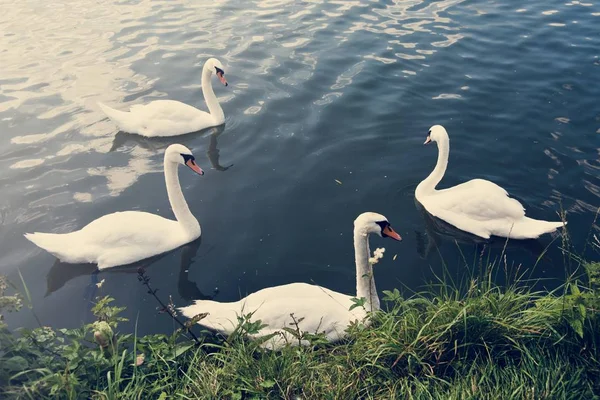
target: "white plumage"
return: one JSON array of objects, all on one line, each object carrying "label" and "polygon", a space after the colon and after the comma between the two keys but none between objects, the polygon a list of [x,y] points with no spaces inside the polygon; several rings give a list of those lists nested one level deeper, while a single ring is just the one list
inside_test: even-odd
[{"label": "white plumage", "polygon": [[24,234],[27,239],[49,252],[64,262],[73,263],[97,263],[100,270],[116,266],[128,264],[172,250],[198,238],[201,233],[200,225],[189,209],[181,190],[177,173],[178,164],[186,165],[201,176],[203,172],[197,164],[190,150],[183,145],[174,144],[169,146],[165,152],[164,161],[165,179],[168,195],[176,220],[171,220],[145,212],[133,211],[117,212],[103,216],[91,222],[80,230],[64,234],[40,233]]},{"label": "white plumage", "polygon": [[438,160],[435,168],[431,174],[417,186],[415,193],[416,198],[430,214],[441,219],[462,230],[487,239],[492,235],[516,239],[525,239],[536,238],[543,234],[553,232],[564,224],[560,222],[552,222],[532,219],[525,216],[525,209],[516,199],[510,198],[506,190],[492,182],[481,179],[474,179],[450,188],[439,190],[435,188],[443,177],[447,167],[449,152],[449,138],[445,129],[439,125],[434,125],[430,130],[425,144],[432,142],[437,142],[439,151]]},{"label": "white plumage", "polygon": [[178,101],[170,100],[157,100],[144,105],[135,105],[131,107],[129,112],[120,111],[109,107],[101,103],[97,103],[105,114],[123,131],[149,137],[157,137],[174,136],[192,132],[223,124],[225,120],[223,111],[213,91],[211,77],[214,72],[224,85],[227,85],[221,63],[216,58],[210,58],[204,64],[202,74],[202,89],[209,113]]},{"label": "white plumage", "polygon": [[[324,333],[329,341],[336,341],[344,337],[346,328],[352,321],[362,321],[369,311],[379,310],[379,301],[374,281],[372,267],[369,261],[369,250],[368,235],[372,234],[401,240],[400,236],[392,229],[385,217],[379,214],[367,212],[360,215],[354,222],[354,239],[357,282],[357,296],[345,295],[319,286],[303,283],[295,283],[262,289],[236,302],[224,303],[206,300],[200,300],[187,307],[179,308],[185,317],[191,318],[206,311],[209,315],[197,323],[225,334],[231,334],[238,324],[238,317],[252,313],[251,321],[259,320],[266,325],[254,338],[275,333],[274,337],[262,344],[265,348],[276,349],[288,343],[298,345],[298,340],[281,328],[287,327],[295,330],[294,319],[289,315],[293,313],[301,332],[313,333]],[[352,297],[365,298],[365,305],[349,310],[353,304]],[[308,344],[303,340],[302,345]]]}]

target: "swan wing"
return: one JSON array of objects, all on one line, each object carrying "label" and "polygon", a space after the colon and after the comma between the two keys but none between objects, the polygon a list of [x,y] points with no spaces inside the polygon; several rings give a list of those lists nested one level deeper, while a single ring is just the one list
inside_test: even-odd
[{"label": "swan wing", "polygon": [[127,130],[147,137],[166,137],[179,135],[198,131],[217,124],[212,115],[196,108],[181,102],[170,100],[157,100],[145,105],[134,105],[131,110],[133,124],[127,125]]},{"label": "swan wing", "polygon": [[81,241],[92,242],[97,246],[105,248],[125,247],[133,245],[146,247],[151,249],[163,246],[165,242],[169,242],[181,232],[181,228],[176,221],[167,219],[151,213],[134,211],[126,211],[108,214],[93,221],[77,232],[76,232]]},{"label": "swan wing", "polygon": [[425,199],[424,204],[429,212],[436,217],[442,219],[458,228],[485,238],[489,238],[491,230],[496,225],[489,222],[506,222],[519,220],[524,217],[525,211],[521,203],[515,199],[508,197],[508,193],[504,189],[490,181],[479,179],[475,179],[453,187],[438,191]]},{"label": "swan wing", "polygon": [[286,285],[267,288],[251,294],[238,302],[226,303],[205,300],[197,301],[193,305],[181,308],[182,314],[191,319],[196,315],[205,312],[210,314],[198,323],[224,333],[231,333],[238,324],[238,316],[246,315],[252,313],[251,321],[259,320],[266,325],[257,336],[278,332],[287,337],[282,328],[287,327],[296,330],[296,322],[301,331],[312,333],[319,332],[324,332],[330,339],[341,338],[349,322],[362,318],[366,314],[362,308],[349,309],[352,304],[351,297],[319,286],[302,283],[295,283]]},{"label": "swan wing", "polygon": [[508,192],[500,186],[488,180],[480,179],[472,179],[472,180],[465,182],[454,187],[449,189],[459,188],[459,190],[469,190],[482,192],[485,191],[495,196],[509,196]]},{"label": "swan wing", "polygon": [[178,223],[155,215],[143,212],[128,211],[115,213],[106,215],[90,223],[80,230],[64,234],[40,233],[25,234],[26,238],[65,262],[74,263],[97,263],[99,269],[109,268],[114,266],[127,264],[172,250],[188,241]]},{"label": "swan wing", "polygon": [[435,195],[431,196],[432,200],[441,208],[454,213],[467,216],[473,219],[481,221],[509,218],[510,219],[520,219],[525,215],[525,211],[522,205],[515,199],[508,197],[508,193],[504,189],[490,181],[476,179],[450,188],[438,191]]},{"label": "swan wing", "polygon": [[131,107],[130,111],[140,117],[140,118],[153,120],[184,121],[194,120],[202,116],[210,117],[210,114],[204,111],[198,109],[185,103],[173,100],[156,100],[144,105],[144,104],[135,105]]}]

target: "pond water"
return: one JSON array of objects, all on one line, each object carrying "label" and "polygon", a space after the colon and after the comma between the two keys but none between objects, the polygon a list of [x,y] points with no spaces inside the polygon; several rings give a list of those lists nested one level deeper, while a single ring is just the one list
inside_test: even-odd
[{"label": "pond water", "polygon": [[[374,269],[379,291],[395,288],[417,289],[445,271],[457,280],[475,268],[483,247],[457,232],[447,232],[424,215],[414,200],[415,187],[433,168],[437,155],[435,147],[422,145],[430,125],[443,124],[452,138],[449,168],[441,188],[477,177],[495,181],[524,204],[530,217],[555,220],[561,207],[567,212],[572,243],[581,250],[593,225],[599,201],[600,75],[600,5],[590,2],[561,0],[519,5],[511,1],[286,1],[112,1],[42,2],[31,0],[4,0],[0,18],[0,221],[0,272],[20,284],[19,271],[30,290],[34,310],[42,324],[68,328],[91,320],[90,303],[97,296],[111,294],[142,332],[170,332],[173,321],[156,311],[156,302],[138,281],[135,266],[95,273],[93,267],[65,265],[23,238],[25,232],[69,232],[105,214],[132,208],[172,218],[162,175],[163,150],[174,141],[190,147],[207,173],[202,178],[181,167],[179,176],[190,208],[202,225],[202,240],[143,263],[159,296],[180,306],[200,297],[230,302],[261,288],[298,281],[312,282],[349,294],[356,292],[351,223],[360,212],[373,211],[384,214],[405,240],[398,243],[373,237],[370,248],[386,247],[385,257]],[[230,87],[213,84],[226,116],[225,126],[171,139],[153,140],[119,132],[97,107],[98,100],[119,109],[157,99],[174,99],[205,109],[200,82],[203,61],[213,56],[222,61]],[[534,242],[509,242],[507,263],[552,287],[566,274],[557,236],[547,235]],[[27,310],[8,316],[11,326],[36,326],[34,314]],[[485,257],[497,258],[502,253],[503,241],[487,248]],[[550,249],[532,269],[543,249],[554,240]]]}]

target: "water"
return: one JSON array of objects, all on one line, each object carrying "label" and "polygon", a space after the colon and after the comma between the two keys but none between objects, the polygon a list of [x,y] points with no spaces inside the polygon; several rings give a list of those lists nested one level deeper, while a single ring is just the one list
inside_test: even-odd
[{"label": "water", "polygon": [[[401,243],[372,238],[372,248],[387,247],[386,257],[374,268],[378,289],[417,288],[443,271],[443,257],[452,276],[459,279],[483,248],[454,232],[438,237],[431,230],[445,231],[423,216],[414,202],[414,188],[434,168],[436,148],[421,146],[430,125],[443,123],[451,137],[450,163],[443,188],[476,177],[491,179],[522,201],[531,217],[554,220],[561,205],[567,212],[574,244],[581,249],[592,225],[600,194],[599,155],[600,6],[593,3],[553,1],[515,7],[514,2],[432,1],[257,1],[253,2],[119,1],[85,0],[65,3],[4,0],[0,20],[0,170],[0,205],[3,217],[0,232],[0,272],[19,283],[19,269],[32,295],[34,309],[43,324],[67,327],[90,321],[90,302],[96,295],[113,295],[143,332],[170,331],[173,322],[156,312],[156,304],[137,280],[135,268],[122,268],[97,274],[89,267],[63,265],[21,237],[26,231],[65,232],[77,229],[107,213],[128,209],[149,211],[171,218],[162,172],[162,153],[172,140],[150,140],[122,133],[98,110],[97,101],[119,108],[160,98],[176,99],[205,109],[199,82],[203,60],[213,55],[223,62],[230,87],[214,86],[226,115],[226,126],[172,139],[191,148],[207,175],[200,177],[180,168],[183,191],[204,232],[200,241],[143,263],[158,294],[180,306],[215,294],[218,301],[232,301],[261,288],[298,281],[313,282],[350,294],[355,290],[351,223],[361,211],[375,211],[386,215],[405,240]],[[510,243],[507,259],[528,268],[553,238],[548,234],[536,243]],[[561,254],[555,249],[543,258],[531,276],[558,280],[564,275]],[[9,318],[11,325],[36,326],[34,315],[26,310]],[[500,255],[502,243],[492,249],[492,257]]]}]

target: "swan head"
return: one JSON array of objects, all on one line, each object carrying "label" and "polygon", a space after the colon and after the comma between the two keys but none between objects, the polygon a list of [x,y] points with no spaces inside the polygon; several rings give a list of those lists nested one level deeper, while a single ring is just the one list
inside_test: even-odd
[{"label": "swan head", "polygon": [[216,74],[220,81],[223,85],[228,86],[228,83],[224,76],[225,72],[224,71],[223,66],[219,60],[215,58],[210,58],[205,62],[204,67],[204,69],[207,69],[211,74],[214,73]]},{"label": "swan head", "polygon": [[389,237],[400,242],[402,240],[401,236],[392,228],[386,217],[380,214],[372,212],[366,212],[361,214],[355,219],[354,224],[355,229],[366,235],[371,234],[376,234],[382,237]]},{"label": "swan head", "polygon": [[433,125],[429,130],[426,140],[423,144],[427,144],[431,142],[438,142],[443,139],[447,139],[448,135],[444,127],[440,125]]},{"label": "swan head", "polygon": [[165,161],[173,163],[185,165],[191,169],[191,170],[200,175],[204,175],[204,171],[196,164],[195,158],[190,150],[186,146],[179,144],[172,144],[166,149],[165,154]]}]

